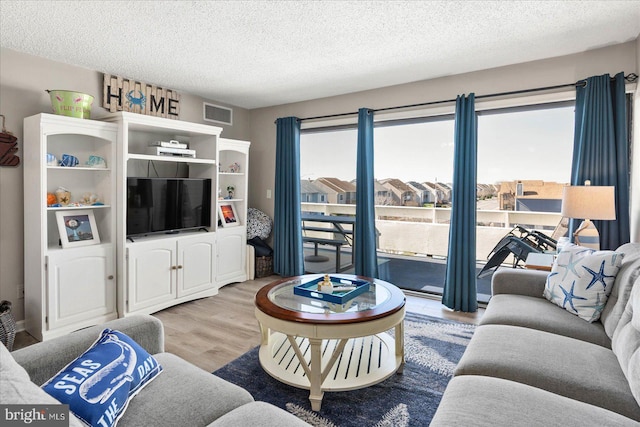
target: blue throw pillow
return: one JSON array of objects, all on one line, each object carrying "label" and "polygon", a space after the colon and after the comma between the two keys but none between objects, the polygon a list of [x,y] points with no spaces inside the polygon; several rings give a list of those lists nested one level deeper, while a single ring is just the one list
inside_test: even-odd
[{"label": "blue throw pillow", "polygon": [[158,364],[157,360],[126,334],[106,328],[95,343],[84,353],[69,364],[42,386],[46,392],[64,404],[69,404],[70,410],[80,419],[89,425],[102,427],[115,426],[118,420],[124,413],[130,399],[162,371],[162,367]]},{"label": "blue throw pillow", "polygon": [[568,311],[591,323],[599,319],[613,287],[617,273],[621,265],[624,254],[612,251],[598,251],[588,248],[572,244],[567,244],[558,255],[547,278],[545,289],[543,294],[545,298]]}]

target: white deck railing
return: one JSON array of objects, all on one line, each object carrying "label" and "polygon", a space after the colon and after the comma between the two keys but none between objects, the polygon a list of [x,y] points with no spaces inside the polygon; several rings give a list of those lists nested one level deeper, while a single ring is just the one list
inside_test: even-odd
[{"label": "white deck railing", "polygon": [[[451,208],[412,207],[398,206],[376,206],[376,227],[379,232],[378,250],[390,253],[413,255],[424,255],[446,257],[448,252],[448,239]],[[530,229],[537,229],[550,235],[561,219],[561,215],[556,213],[490,210],[478,210],[477,215],[476,255],[479,260],[484,260],[500,239],[516,225],[522,225]],[[302,212],[318,212],[327,215],[355,215],[355,205],[312,203],[302,203]]]}]

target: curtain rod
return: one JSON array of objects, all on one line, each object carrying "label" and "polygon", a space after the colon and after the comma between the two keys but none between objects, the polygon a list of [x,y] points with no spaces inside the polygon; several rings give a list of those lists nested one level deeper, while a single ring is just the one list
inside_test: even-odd
[{"label": "curtain rod", "polygon": [[[586,86],[586,80],[584,79],[573,83],[550,86],[513,91],[490,94],[476,96],[475,99],[483,99],[487,98],[512,95],[558,89],[568,87]],[[443,100],[421,103],[390,107],[375,109],[371,109],[372,112],[390,111],[400,109],[420,107],[455,102],[457,99],[451,99],[447,100]],[[342,113],[310,117],[298,119],[300,122],[308,120],[312,120],[356,115],[359,113],[357,112]],[[624,77],[624,79],[630,82],[635,82],[638,78],[638,74],[632,73]]]}]

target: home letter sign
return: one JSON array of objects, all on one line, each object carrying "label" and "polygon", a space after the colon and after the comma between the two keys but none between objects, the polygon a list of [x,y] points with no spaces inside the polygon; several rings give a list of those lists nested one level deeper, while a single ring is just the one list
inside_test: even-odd
[{"label": "home letter sign", "polygon": [[176,91],[169,89],[165,89],[142,82],[126,79],[121,77],[104,74],[103,101],[103,107],[107,109],[111,112],[122,111],[132,112],[147,115],[163,117],[173,119],[179,119],[179,105],[180,99],[179,95]]}]

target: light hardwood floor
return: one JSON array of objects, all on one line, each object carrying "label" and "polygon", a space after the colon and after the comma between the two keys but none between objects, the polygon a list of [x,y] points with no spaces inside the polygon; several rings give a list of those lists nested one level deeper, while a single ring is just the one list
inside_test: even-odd
[{"label": "light hardwood floor", "polygon": [[[258,290],[265,285],[280,278],[278,275],[249,281],[227,285],[222,288],[218,295],[178,305],[152,314],[162,321],[165,329],[165,351],[175,354],[209,372],[214,371],[240,356],[260,343],[260,334],[259,327],[254,315],[254,298]],[[469,323],[477,323],[485,311],[481,308],[475,313],[455,312],[443,306],[438,300],[407,294],[407,311]],[[24,332],[19,332],[16,337],[15,349],[30,345],[37,341]]]},{"label": "light hardwood floor", "polygon": [[[254,297],[258,290],[265,285],[280,278],[273,276],[229,285],[222,288],[217,296],[186,303],[155,313],[165,326],[165,350],[175,354],[211,373],[261,343],[259,327],[254,315]],[[440,301],[407,294],[407,310],[436,317],[477,324],[484,312],[483,307],[475,313],[454,312],[443,306]]]}]

